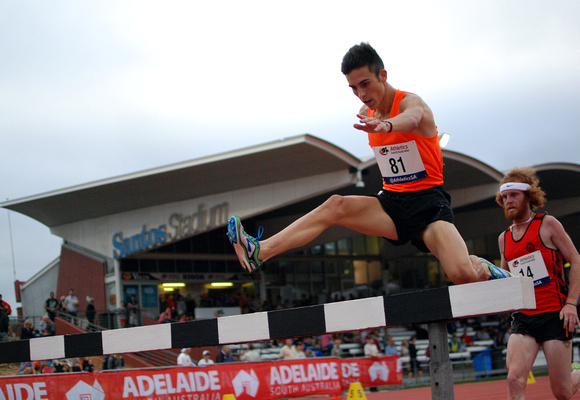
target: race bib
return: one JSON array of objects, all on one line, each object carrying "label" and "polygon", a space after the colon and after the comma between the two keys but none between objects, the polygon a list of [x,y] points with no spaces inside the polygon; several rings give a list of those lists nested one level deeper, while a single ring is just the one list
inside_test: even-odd
[{"label": "race bib", "polygon": [[529,277],[533,279],[535,287],[541,286],[550,282],[551,280],[540,251],[539,250],[507,262],[511,273],[515,276]]},{"label": "race bib", "polygon": [[415,181],[425,178],[427,174],[426,170],[421,158],[415,141],[408,142],[399,144],[373,147],[377,162],[385,183],[391,185]]}]

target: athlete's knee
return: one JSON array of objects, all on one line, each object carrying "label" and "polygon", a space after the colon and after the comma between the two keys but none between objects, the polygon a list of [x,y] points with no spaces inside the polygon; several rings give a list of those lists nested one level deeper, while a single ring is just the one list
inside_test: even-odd
[{"label": "athlete's knee", "polygon": [[552,392],[554,396],[557,400],[566,400],[570,399],[573,395],[572,389],[570,387],[566,387],[560,384],[553,384],[552,387]]},{"label": "athlete's knee", "polygon": [[513,372],[513,370],[509,370],[507,378],[508,390],[509,395],[512,396],[523,393],[525,390],[527,383],[527,377],[517,373]]},{"label": "athlete's knee", "polygon": [[452,265],[449,265],[446,271],[448,277],[453,283],[458,284],[472,283],[478,280],[478,278],[469,260],[463,261],[454,260]]},{"label": "athlete's knee", "polygon": [[569,400],[572,396],[572,394],[570,390],[566,390],[563,388],[559,389],[557,389],[553,390],[553,394],[555,399],[560,400]]},{"label": "athlete's knee", "polygon": [[347,215],[347,209],[345,200],[344,196],[336,195],[332,195],[328,200],[323,203],[322,207],[324,211],[328,214],[328,217],[335,221]]},{"label": "athlete's knee", "polygon": [[471,275],[473,274],[469,274],[468,271],[463,271],[460,273],[454,274],[451,278],[450,276],[451,281],[456,284],[462,284],[471,283],[475,281],[474,276]]}]

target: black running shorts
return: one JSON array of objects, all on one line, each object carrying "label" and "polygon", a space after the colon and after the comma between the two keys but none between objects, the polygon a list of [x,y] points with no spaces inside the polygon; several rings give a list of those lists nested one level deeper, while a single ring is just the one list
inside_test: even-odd
[{"label": "black running shorts", "polygon": [[533,315],[526,315],[519,312],[512,314],[512,334],[514,333],[532,336],[538,344],[551,340],[555,340],[568,341],[572,339],[572,334],[567,332],[563,325],[563,320],[560,319],[559,315],[559,311],[554,311]]},{"label": "black running shorts", "polygon": [[410,241],[415,246],[423,252],[428,252],[430,251],[422,240],[421,235],[428,225],[436,221],[441,220],[454,223],[454,216],[450,204],[451,199],[449,194],[444,190],[442,186],[437,186],[432,188],[416,192],[407,192],[401,193],[382,190],[374,196],[379,200],[384,210],[391,218],[394,222],[398,236],[398,240],[386,239],[394,245],[403,245]]}]

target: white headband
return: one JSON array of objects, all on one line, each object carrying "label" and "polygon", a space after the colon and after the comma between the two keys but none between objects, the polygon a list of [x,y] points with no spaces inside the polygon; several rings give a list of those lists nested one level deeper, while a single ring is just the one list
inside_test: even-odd
[{"label": "white headband", "polygon": [[526,191],[531,189],[531,185],[527,184],[528,183],[514,182],[509,182],[502,185],[501,185],[500,189],[500,193],[503,193],[504,191],[511,190],[515,190]]}]

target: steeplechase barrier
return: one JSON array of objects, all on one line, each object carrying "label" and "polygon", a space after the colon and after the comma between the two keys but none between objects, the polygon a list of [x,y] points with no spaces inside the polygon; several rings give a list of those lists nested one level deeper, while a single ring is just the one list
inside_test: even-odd
[{"label": "steeplechase barrier", "polygon": [[510,278],[445,287],[398,294],[381,296],[289,309],[261,312],[203,320],[198,320],[60,336],[47,337],[0,343],[0,363],[12,363],[33,360],[50,360],[54,359],[140,352],[176,348],[214,346],[344,332],[413,324],[429,324],[431,382],[433,399],[453,399],[453,379],[447,344],[446,321],[462,318],[509,312],[514,310],[535,308],[535,297],[532,279],[523,277]]}]

